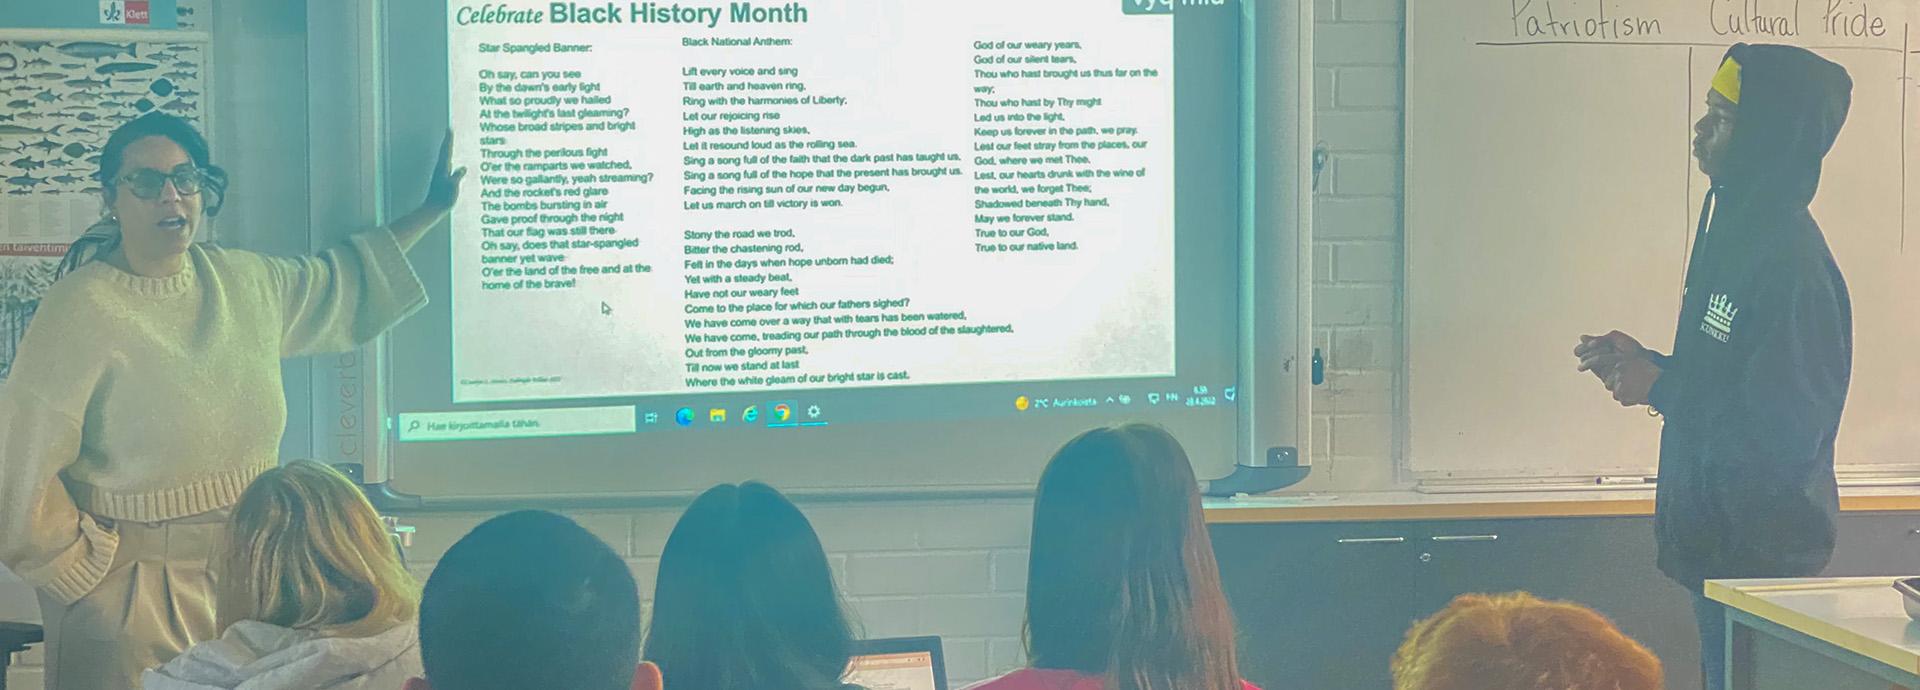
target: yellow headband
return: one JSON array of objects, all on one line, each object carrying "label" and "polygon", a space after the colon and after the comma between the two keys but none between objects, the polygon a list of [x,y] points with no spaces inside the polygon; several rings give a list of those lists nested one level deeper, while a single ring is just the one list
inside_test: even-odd
[{"label": "yellow headband", "polygon": [[1727,57],[1712,79],[1711,88],[1735,104],[1739,104],[1741,89],[1741,66],[1731,57]]}]

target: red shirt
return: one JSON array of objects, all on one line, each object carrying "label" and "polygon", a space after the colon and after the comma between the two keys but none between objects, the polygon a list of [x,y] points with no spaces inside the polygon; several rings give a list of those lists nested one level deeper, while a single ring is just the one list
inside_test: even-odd
[{"label": "red shirt", "polygon": [[[1101,676],[1082,674],[1069,670],[1028,668],[1013,672],[1006,675],[970,686],[967,690],[1104,690],[1104,680]],[[1243,690],[1261,690],[1257,687],[1242,680]]]}]

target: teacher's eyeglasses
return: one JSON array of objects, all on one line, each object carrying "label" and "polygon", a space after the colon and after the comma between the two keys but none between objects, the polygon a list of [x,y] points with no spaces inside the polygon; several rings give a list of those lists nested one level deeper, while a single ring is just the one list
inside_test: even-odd
[{"label": "teacher's eyeglasses", "polygon": [[167,182],[171,181],[177,193],[182,196],[190,196],[200,193],[207,174],[202,169],[188,165],[176,167],[171,173],[164,173],[157,170],[144,168],[123,175],[120,179],[135,196],[141,199],[152,200],[159,198]]}]

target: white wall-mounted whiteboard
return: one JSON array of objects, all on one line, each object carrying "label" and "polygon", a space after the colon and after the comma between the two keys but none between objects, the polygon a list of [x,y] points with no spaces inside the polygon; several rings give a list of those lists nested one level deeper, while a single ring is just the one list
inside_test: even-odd
[{"label": "white wall-mounted whiteboard", "polygon": [[1920,464],[1920,365],[1911,354],[1920,344],[1920,196],[1916,196],[1920,109],[1920,35],[1914,3],[1676,2],[1657,0],[1470,0],[1408,3],[1406,47],[1406,310],[1408,346],[1408,465],[1422,479],[1598,475],[1654,471],[1660,425],[1641,410],[1622,410],[1591,376],[1576,373],[1571,351],[1579,334],[1621,329],[1664,352],[1672,345],[1686,256],[1707,181],[1690,159],[1691,126],[1703,110],[1706,85],[1727,47],[1735,42],[1800,44],[1846,66],[1855,82],[1851,115],[1829,158],[1814,210],[1849,284],[1854,303],[1855,373],[1837,454],[1844,471]]}]

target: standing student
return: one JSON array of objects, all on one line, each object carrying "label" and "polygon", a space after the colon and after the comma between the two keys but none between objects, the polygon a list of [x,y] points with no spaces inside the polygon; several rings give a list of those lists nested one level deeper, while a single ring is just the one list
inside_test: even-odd
[{"label": "standing student", "polygon": [[757,482],[717,485],[700,496],[677,521],[661,556],[644,658],[659,666],[666,685],[677,690],[840,690],[850,661],[855,635],[836,589],[824,549],[806,516],[776,489]]},{"label": "standing student", "polygon": [[425,676],[406,680],[404,690],[526,690],[537,688],[576,690],[660,690],[659,670],[639,661],[640,607],[638,589],[624,561],[608,545],[570,519],[546,511],[524,510],[497,516],[476,527],[446,552],[429,578],[421,602],[418,628]]},{"label": "standing student", "polygon": [[1031,667],[973,686],[977,690],[1247,690],[1253,687],[1240,678],[1235,661],[1235,631],[1204,522],[1196,480],[1186,452],[1169,433],[1158,427],[1138,424],[1092,430],[1070,441],[1054,455],[1040,480],[1034,510],[1027,599],[1026,643]]},{"label": "standing student", "polygon": [[1621,405],[1647,405],[1663,419],[1656,512],[1660,568],[1694,594],[1708,689],[1724,683],[1723,612],[1701,594],[1704,579],[1812,576],[1825,569],[1834,547],[1838,498],[1833,464],[1835,442],[1850,381],[1852,343],[1850,302],[1844,279],[1810,210],[1823,163],[1847,116],[1852,82],[1843,68],[1799,47],[1739,44],[1728,51],[1707,92],[1707,112],[1695,127],[1694,155],[1712,183],[1696,233],[1672,356],[1653,352],[1623,333],[1583,337],[1576,351],[1582,369],[1599,375]]},{"label": "standing student", "polygon": [[104,192],[105,218],[73,245],[25,334],[0,401],[0,562],[38,588],[47,641],[47,685],[53,690],[120,690],[137,685],[140,672],[217,633],[208,560],[223,531],[226,515],[251,480],[275,464],[285,421],[281,359],[349,349],[374,337],[425,303],[426,295],[403,254],[452,208],[462,174],[448,171],[449,149],[443,148],[425,200],[404,218],[315,257],[287,260],[194,243],[202,220],[218,212],[227,190],[227,175],[212,163],[206,139],[185,120],[152,112],[117,128],[103,147],[98,178]]},{"label": "standing student", "polygon": [[220,638],[196,644],[176,658],[144,675],[144,690],[391,690],[421,671],[415,620],[420,588],[400,560],[399,554],[374,508],[351,481],[326,465],[303,459],[261,474],[233,508],[226,544],[215,566]]}]

